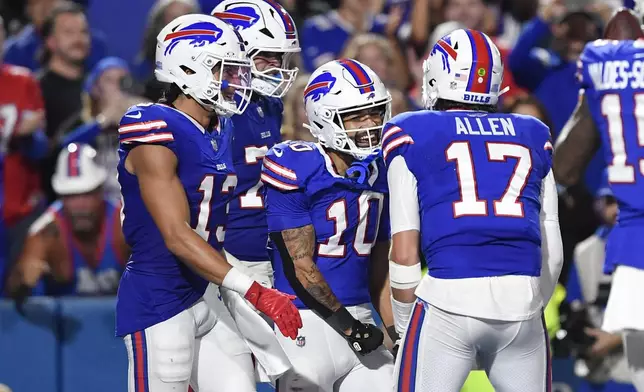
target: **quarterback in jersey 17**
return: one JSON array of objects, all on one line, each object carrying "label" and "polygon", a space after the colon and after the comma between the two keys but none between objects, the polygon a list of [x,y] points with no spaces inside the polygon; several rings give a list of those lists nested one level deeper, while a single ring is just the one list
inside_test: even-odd
[{"label": "quarterback in jersey 17", "polygon": [[256,385],[252,374],[253,364],[246,346],[228,347],[221,344],[237,334],[234,327],[220,320],[221,316],[206,305],[203,297],[209,282],[238,293],[274,321],[282,333],[294,339],[301,324],[298,312],[291,301],[292,297],[260,285],[238,269],[230,266],[220,252],[223,240],[220,236],[226,221],[226,206],[230,192],[233,167],[230,151],[232,131],[228,117],[243,113],[250,99],[250,63],[238,34],[229,24],[212,16],[194,14],[178,17],[163,28],[157,37],[155,77],[169,86],[160,103],[133,106],[126,112],[119,126],[120,143],[118,173],[123,203],[123,232],[132,252],[120,282],[117,299],[116,334],[124,337],[129,359],[129,391],[186,391],[191,384],[195,390],[212,391],[216,390],[255,391]]},{"label": "quarterback in jersey 17", "polygon": [[[426,110],[398,115],[386,124],[383,139],[383,156],[386,164],[390,198],[392,244],[390,274],[396,330],[404,336],[394,378],[399,391],[458,392],[472,368],[477,364],[485,371],[496,390],[538,392],[551,389],[551,372],[548,333],[542,320],[542,310],[552,295],[564,260],[557,214],[557,193],[551,169],[552,147],[549,130],[543,123],[531,116],[495,113],[501,89],[503,68],[499,51],[485,34],[474,30],[457,30],[437,41],[423,67],[423,99]],[[418,249],[427,261],[427,274],[422,278]]]},{"label": "quarterback in jersey 17", "polygon": [[266,203],[271,257],[275,271],[275,286],[282,291],[297,294],[296,304],[301,310],[303,325],[296,342],[283,339],[283,346],[293,364],[293,369],[280,380],[280,390],[321,391],[388,391],[392,390],[393,358],[383,345],[384,334],[375,326],[369,302],[373,302],[385,325],[394,334],[387,274],[389,239],[389,220],[385,172],[379,155],[382,126],[390,117],[391,96],[371,69],[351,58],[326,63],[311,75],[303,94],[310,130],[319,143],[289,141],[275,145],[264,158],[261,177],[266,187]]}]

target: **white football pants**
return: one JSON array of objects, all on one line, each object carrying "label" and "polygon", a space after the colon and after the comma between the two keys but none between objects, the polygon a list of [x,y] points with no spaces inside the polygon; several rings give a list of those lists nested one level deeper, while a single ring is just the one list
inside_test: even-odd
[{"label": "white football pants", "polygon": [[396,361],[394,380],[397,392],[459,392],[470,371],[477,367],[485,370],[496,392],[542,392],[551,391],[551,367],[548,337],[543,318],[538,316],[528,320],[512,322],[481,319],[450,313],[432,306],[421,300],[417,300]]},{"label": "white football pants", "polygon": [[[393,387],[392,381],[393,367],[393,356],[384,346],[364,356],[356,354],[350,347],[347,341],[311,310],[300,310],[303,325],[295,341],[276,333],[294,368],[277,381],[277,392],[356,392],[360,391],[379,392],[391,392]],[[348,311],[357,319],[364,323],[375,324],[371,314],[371,306],[365,305],[347,307]]]},{"label": "white football pants", "polygon": [[128,378],[128,392],[187,392],[189,384],[195,392],[256,392],[256,384],[254,378],[254,368],[249,349],[239,337],[234,322],[228,312],[217,313],[208,307],[203,299],[191,307],[163,322],[124,337],[129,359]]}]

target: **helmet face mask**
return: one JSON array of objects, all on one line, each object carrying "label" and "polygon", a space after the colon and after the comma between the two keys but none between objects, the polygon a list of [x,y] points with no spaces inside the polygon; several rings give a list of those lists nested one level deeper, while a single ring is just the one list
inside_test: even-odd
[{"label": "helmet face mask", "polygon": [[[282,98],[288,92],[296,78],[299,70],[295,65],[295,55],[300,50],[289,52],[274,52],[268,50],[264,51],[257,51],[250,55],[252,61],[251,63],[253,79],[252,82],[252,87],[254,91],[264,95],[278,98]],[[269,62],[274,60],[266,56],[268,54],[275,55],[279,55],[279,61],[280,65],[276,67],[269,66],[260,70],[257,67],[258,62]]]},{"label": "helmet face mask", "polygon": [[[293,20],[286,10],[274,0],[224,0],[215,7],[211,14],[231,24],[239,33],[243,39],[252,62],[252,69],[253,79],[251,84],[253,91],[266,96],[281,98],[287,93],[296,78],[298,70],[294,65],[294,55],[301,50],[299,44],[297,33]],[[281,55],[280,65],[264,69],[259,69],[256,64],[267,60],[262,58],[268,54],[274,54]]]},{"label": "helmet face mask", "polygon": [[251,83],[251,65],[240,37],[234,29],[226,23],[214,17],[194,14],[180,16],[162,29],[157,38],[157,56],[155,75],[159,81],[177,85],[183,93],[191,97],[207,110],[224,117],[243,113],[249,102],[252,94]]},{"label": "helmet face mask", "polygon": [[320,144],[330,149],[350,155],[360,160],[379,154],[384,124],[391,118],[391,96],[382,83],[372,70],[355,60],[346,60],[332,61],[320,67],[312,75],[304,92],[304,100],[309,124],[305,125]]}]

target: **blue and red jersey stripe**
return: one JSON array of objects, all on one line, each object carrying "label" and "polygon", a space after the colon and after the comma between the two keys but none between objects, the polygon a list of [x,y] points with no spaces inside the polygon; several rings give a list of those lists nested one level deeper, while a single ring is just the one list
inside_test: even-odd
[{"label": "blue and red jersey stripe", "polygon": [[492,50],[488,41],[482,33],[477,30],[466,30],[472,49],[472,64],[466,90],[475,93],[490,94],[492,76],[493,62]]},{"label": "blue and red jersey stripe", "polygon": [[374,91],[373,81],[368,74],[361,65],[354,60],[350,59],[342,59],[337,61],[345,68],[354,79],[357,84],[361,94],[369,93]]},{"label": "blue and red jersey stripe", "polygon": [[296,39],[296,31],[295,24],[293,20],[286,10],[279,4],[272,0],[265,0],[265,2],[271,6],[275,10],[282,20],[284,24],[286,37],[288,39]]}]

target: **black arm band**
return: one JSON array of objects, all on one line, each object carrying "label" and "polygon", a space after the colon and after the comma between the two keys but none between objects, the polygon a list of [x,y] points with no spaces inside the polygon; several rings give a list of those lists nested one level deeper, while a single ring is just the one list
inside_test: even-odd
[{"label": "black arm band", "polygon": [[348,311],[345,307],[342,307],[335,312],[333,312],[331,316],[325,320],[328,324],[338,332],[345,335],[347,330],[351,330],[355,321],[355,319]]},{"label": "black arm band", "polygon": [[268,234],[278,251],[282,260],[283,270],[286,278],[298,297],[309,309],[313,311],[325,320],[332,316],[334,312],[318,301],[307,291],[296,276],[295,265],[283,239],[281,232],[272,232]]}]

